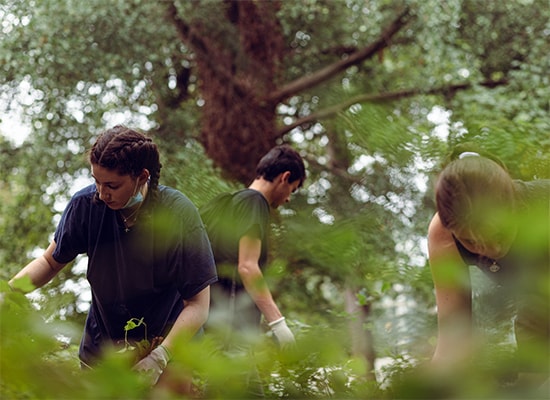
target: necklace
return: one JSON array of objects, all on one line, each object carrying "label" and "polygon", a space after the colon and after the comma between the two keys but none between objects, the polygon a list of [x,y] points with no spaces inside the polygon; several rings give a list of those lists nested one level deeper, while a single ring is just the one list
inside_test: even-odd
[{"label": "necklace", "polygon": [[[140,209],[142,205],[144,200],[142,200],[138,205],[136,209],[126,216],[125,217],[121,209],[120,211],[119,211],[122,218],[125,229],[124,228],[125,233],[129,233],[130,229],[134,224],[137,218],[137,214]],[[145,197],[147,194],[148,185],[146,184],[144,187],[143,197]]]},{"label": "necklace", "polygon": [[497,260],[493,260],[492,264],[489,266],[489,270],[494,273],[498,272],[500,269],[500,267],[496,261]]},{"label": "necklace", "polygon": [[127,234],[130,230],[130,228],[135,222],[137,217],[137,213],[140,209],[141,207],[141,203],[137,208],[128,215],[126,216],[125,217],[121,210],[120,214],[122,218],[125,229],[124,229]]}]

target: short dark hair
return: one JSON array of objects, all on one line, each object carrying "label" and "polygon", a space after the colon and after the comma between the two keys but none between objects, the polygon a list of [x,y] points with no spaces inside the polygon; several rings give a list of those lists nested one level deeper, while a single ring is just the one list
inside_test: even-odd
[{"label": "short dark hair", "polygon": [[299,186],[302,186],[306,176],[305,167],[303,160],[299,153],[288,145],[281,145],[273,148],[265,155],[261,159],[257,165],[256,172],[257,178],[263,178],[271,182],[280,174],[289,171],[290,173],[290,177],[289,182],[295,182],[296,180],[300,180]]}]

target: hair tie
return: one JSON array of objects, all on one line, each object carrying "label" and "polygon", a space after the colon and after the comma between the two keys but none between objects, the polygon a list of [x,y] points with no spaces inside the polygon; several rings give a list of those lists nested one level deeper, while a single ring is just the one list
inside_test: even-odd
[{"label": "hair tie", "polygon": [[467,152],[462,152],[458,157],[458,159],[462,159],[468,157],[480,157],[480,154],[479,154],[475,152],[465,151]]}]

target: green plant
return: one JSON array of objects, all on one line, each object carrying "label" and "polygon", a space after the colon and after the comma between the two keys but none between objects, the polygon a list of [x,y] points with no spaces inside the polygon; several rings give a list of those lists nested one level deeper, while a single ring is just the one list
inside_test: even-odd
[{"label": "green plant", "polygon": [[[134,354],[131,358],[134,363],[144,358],[163,341],[163,337],[154,337],[150,342],[147,338],[147,325],[142,317],[141,319],[135,318],[128,320],[124,328],[125,333],[124,344],[124,348],[118,351],[118,353],[122,353],[133,352]],[[141,326],[144,326],[144,338],[138,341],[130,341],[128,338],[128,332]]]}]

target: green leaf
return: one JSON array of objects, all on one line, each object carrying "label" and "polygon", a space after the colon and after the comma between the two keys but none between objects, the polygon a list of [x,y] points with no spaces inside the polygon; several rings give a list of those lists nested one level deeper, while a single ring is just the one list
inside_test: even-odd
[{"label": "green leaf", "polygon": [[36,289],[35,285],[32,283],[30,277],[26,276],[25,276],[23,277],[22,277],[12,281],[10,285],[13,289],[21,291],[25,293],[30,292]]},{"label": "green leaf", "polygon": [[[137,318],[133,318],[129,320],[128,320],[124,328],[125,331],[128,331],[136,328],[144,324],[143,322],[143,318],[142,318],[139,320],[135,319]],[[137,322],[137,323],[135,322],[136,320]]]}]

